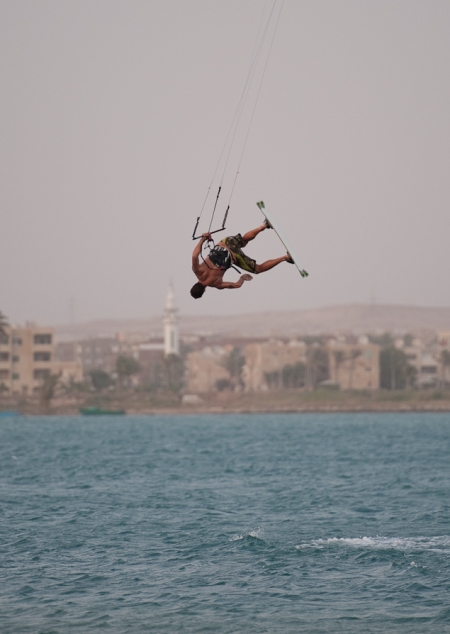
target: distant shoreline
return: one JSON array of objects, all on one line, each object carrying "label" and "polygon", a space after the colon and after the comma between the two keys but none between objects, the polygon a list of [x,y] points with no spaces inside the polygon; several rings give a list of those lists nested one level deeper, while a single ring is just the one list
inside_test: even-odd
[{"label": "distant shoreline", "polygon": [[365,407],[355,408],[348,408],[330,407],[326,408],[270,409],[227,409],[223,408],[193,409],[157,409],[149,411],[129,411],[126,415],[179,415],[226,414],[232,415],[237,414],[289,414],[312,413],[350,413],[411,413],[416,412],[441,413],[446,412],[450,413],[450,404],[447,404],[443,407],[424,407],[420,408],[416,407],[403,407],[369,408]]},{"label": "distant shoreline", "polygon": [[415,390],[339,391],[321,389],[313,391],[285,390],[264,392],[220,392],[190,395],[190,402],[182,402],[182,395],[165,392],[137,392],[125,390],[113,393],[105,391],[68,397],[59,397],[52,400],[49,409],[44,409],[37,398],[28,399],[18,398],[0,400],[0,411],[20,412],[26,415],[80,415],[80,409],[91,410],[124,411],[130,415],[157,415],[161,414],[174,415],[229,414],[333,413],[420,412],[450,412],[450,390]]},{"label": "distant shoreline", "polygon": [[[240,407],[187,407],[171,408],[161,407],[126,410],[125,416],[184,416],[221,414],[228,415],[245,414],[249,415],[256,414],[306,414],[317,413],[324,414],[345,413],[349,414],[358,413],[450,413],[450,402],[418,405],[401,404],[395,405],[391,403],[384,405],[370,406],[366,404],[358,406],[323,406],[274,408]],[[19,412],[19,415],[28,416],[83,416],[76,408],[62,408],[56,407],[46,412],[41,411],[37,408],[30,408]],[[85,417],[91,419],[108,416],[106,413],[98,416]],[[118,416],[111,416],[112,420]]]}]

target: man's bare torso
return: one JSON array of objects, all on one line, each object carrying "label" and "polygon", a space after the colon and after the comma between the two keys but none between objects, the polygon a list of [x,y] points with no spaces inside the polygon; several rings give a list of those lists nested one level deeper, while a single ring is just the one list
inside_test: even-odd
[{"label": "man's bare torso", "polygon": [[[227,269],[223,268],[219,268],[212,262],[208,256],[207,256],[202,263],[197,265],[195,272],[199,282],[205,286],[218,287],[222,284],[224,275]],[[223,242],[220,242],[218,246],[222,246],[227,248]],[[233,257],[230,251],[231,258]]]},{"label": "man's bare torso", "polygon": [[[205,232],[196,246],[192,255],[192,268],[201,286],[206,287],[213,287],[220,290],[225,289],[236,289],[242,287],[243,283],[253,279],[249,273],[242,274],[237,282],[230,282],[224,281],[224,275],[228,269],[227,267],[217,267],[208,256],[201,262],[199,261],[202,251],[203,244],[207,241],[211,241],[211,234]],[[245,235],[244,238],[245,245],[249,239],[253,239],[253,233],[256,235],[267,227],[263,225],[252,232]],[[224,241],[220,241],[217,246],[223,247],[228,251],[231,257],[231,261],[235,264],[236,260],[234,254]],[[203,293],[195,296],[192,292],[196,285],[195,284],[191,292],[195,298],[201,297]],[[256,265],[255,273],[259,273],[259,265]],[[286,258],[280,258],[280,261]],[[273,262],[279,262],[274,260]]]}]

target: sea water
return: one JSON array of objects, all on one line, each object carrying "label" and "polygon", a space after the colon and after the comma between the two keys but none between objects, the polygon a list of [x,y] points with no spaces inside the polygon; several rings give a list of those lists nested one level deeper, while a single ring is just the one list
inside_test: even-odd
[{"label": "sea water", "polygon": [[92,417],[6,418],[0,422],[0,633],[33,633],[100,632],[135,633],[210,632],[405,633],[450,632],[450,414],[325,414]]}]

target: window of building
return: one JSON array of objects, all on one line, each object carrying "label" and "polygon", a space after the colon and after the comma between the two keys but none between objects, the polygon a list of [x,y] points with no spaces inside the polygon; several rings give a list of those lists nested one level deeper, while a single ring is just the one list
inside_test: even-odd
[{"label": "window of building", "polygon": [[52,342],[52,335],[50,334],[37,334],[35,335],[34,336],[34,344],[40,345],[45,344],[51,344]]},{"label": "window of building", "polygon": [[38,370],[34,370],[34,375],[33,373],[34,379],[43,379],[44,377],[49,375],[49,370],[47,369],[36,369]]},{"label": "window of building", "polygon": [[0,334],[0,344],[8,344],[9,342],[9,337],[5,334]]},{"label": "window of building", "polygon": [[35,352],[34,355],[34,361],[50,361],[51,359],[51,354],[48,352]]},{"label": "window of building", "polygon": [[18,363],[20,359],[21,358],[17,355],[13,355],[12,358],[12,362],[14,363]]},{"label": "window of building", "polygon": [[13,373],[12,375],[12,379],[15,380],[16,380],[20,379],[20,375],[17,373]]},{"label": "window of building", "polygon": [[20,338],[13,338],[12,340],[12,344],[15,345],[22,345],[22,339]]},{"label": "window of building", "polygon": [[5,352],[0,352],[0,361],[8,361],[9,359],[9,353]]},{"label": "window of building", "polygon": [[7,370],[0,370],[0,381],[3,380],[5,380],[9,378],[9,371]]},{"label": "window of building", "polygon": [[436,374],[437,372],[437,367],[435,366],[422,366],[421,368],[421,372],[425,374]]}]

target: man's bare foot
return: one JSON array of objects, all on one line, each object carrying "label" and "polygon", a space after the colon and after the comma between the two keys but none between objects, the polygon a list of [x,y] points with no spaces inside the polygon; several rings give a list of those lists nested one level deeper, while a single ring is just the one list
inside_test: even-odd
[{"label": "man's bare foot", "polygon": [[249,274],[244,274],[240,277],[245,281],[250,281],[254,278]]}]

